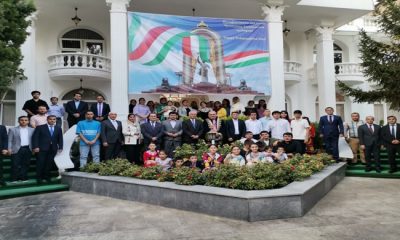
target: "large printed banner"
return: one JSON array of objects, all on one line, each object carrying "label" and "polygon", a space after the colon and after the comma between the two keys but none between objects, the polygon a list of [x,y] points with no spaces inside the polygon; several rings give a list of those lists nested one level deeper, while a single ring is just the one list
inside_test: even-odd
[{"label": "large printed banner", "polygon": [[271,95],[269,53],[267,34],[267,26],[266,21],[177,16],[130,12],[128,16],[129,54],[129,93],[133,94],[144,93],[219,94],[236,94]]}]

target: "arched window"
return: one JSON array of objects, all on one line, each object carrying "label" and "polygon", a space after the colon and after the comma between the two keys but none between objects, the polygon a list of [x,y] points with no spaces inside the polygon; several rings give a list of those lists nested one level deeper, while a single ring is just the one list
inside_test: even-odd
[{"label": "arched window", "polygon": [[16,113],[16,92],[13,90],[8,90],[8,91],[1,102],[0,100],[0,114],[1,118],[0,118],[2,125],[10,126],[14,126],[16,121],[15,117]]},{"label": "arched window", "polygon": [[[334,110],[336,115],[342,116],[343,120],[345,118],[344,113],[345,115],[345,96],[339,93],[336,93],[336,105]],[[316,119],[320,119],[318,118],[326,113],[322,112],[324,113],[319,113],[319,98],[317,95],[315,103],[316,111]]]},{"label": "arched window", "polygon": [[91,54],[99,55],[103,55],[105,50],[104,47],[105,46],[104,42],[104,38],[99,34],[91,30],[87,29],[82,29],[78,28],[80,29],[75,29],[67,32],[60,37],[60,42],[61,52],[81,52]]},{"label": "arched window", "polygon": [[[335,43],[333,43],[334,56],[334,63],[342,63],[343,59],[343,51],[341,47]],[[313,62],[316,63],[317,55],[317,49],[315,45],[313,48]]]}]

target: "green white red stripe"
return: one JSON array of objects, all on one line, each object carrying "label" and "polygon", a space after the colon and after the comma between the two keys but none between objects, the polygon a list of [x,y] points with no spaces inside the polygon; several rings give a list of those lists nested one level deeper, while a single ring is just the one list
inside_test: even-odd
[{"label": "green white red stripe", "polygon": [[208,61],[209,61],[209,46],[208,41],[205,37],[196,35],[192,35],[188,37],[184,37],[182,43],[182,50],[184,55],[191,57],[195,57],[200,56],[200,57],[203,62]]},{"label": "green white red stripe", "polygon": [[270,61],[269,60],[269,54],[267,51],[257,50],[249,50],[251,51],[246,51],[233,54],[224,57],[225,67],[228,68],[239,68],[261,63]]}]

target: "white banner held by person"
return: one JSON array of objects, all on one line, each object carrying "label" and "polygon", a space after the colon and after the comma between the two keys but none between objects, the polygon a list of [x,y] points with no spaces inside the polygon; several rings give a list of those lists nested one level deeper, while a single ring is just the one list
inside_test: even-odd
[{"label": "white banner held by person", "polygon": [[340,137],[339,140],[338,149],[339,147],[339,157],[342,158],[347,158],[352,159],[353,157],[353,153],[350,147],[346,141],[344,137]]}]

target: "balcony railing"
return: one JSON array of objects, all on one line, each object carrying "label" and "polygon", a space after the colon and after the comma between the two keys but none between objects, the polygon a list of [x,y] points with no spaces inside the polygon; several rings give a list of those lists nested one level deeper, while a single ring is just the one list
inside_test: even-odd
[{"label": "balcony railing", "polygon": [[111,76],[111,60],[105,57],[97,55],[81,53],[60,53],[48,57],[49,65],[49,76],[55,79],[66,76],[85,76],[99,78],[107,79],[109,80]]},{"label": "balcony railing", "polygon": [[336,63],[335,66],[335,72],[337,80],[339,80],[346,83],[350,85],[354,85],[363,83],[365,79],[364,75],[362,71],[363,70],[362,66],[358,63]]},{"label": "balcony railing", "polygon": [[285,81],[287,81],[287,83],[296,83],[300,81],[301,81],[302,75],[301,70],[302,64],[298,62],[292,61],[284,61],[284,67]]}]

